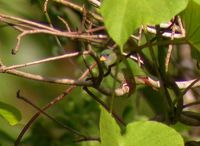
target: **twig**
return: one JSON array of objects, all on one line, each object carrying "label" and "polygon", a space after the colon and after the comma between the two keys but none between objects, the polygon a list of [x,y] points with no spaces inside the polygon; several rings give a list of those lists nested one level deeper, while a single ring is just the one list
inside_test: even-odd
[{"label": "twig", "polygon": [[183,36],[184,38],[186,35],[185,30],[183,26],[182,20],[181,20],[180,16],[177,16],[178,23],[181,31],[181,33]]},{"label": "twig", "polygon": [[59,15],[58,18],[65,26],[68,32],[71,32],[71,30],[68,23],[61,17]]},{"label": "twig", "polygon": [[73,129],[68,126],[61,123],[51,116],[45,112],[37,106],[27,99],[27,98],[20,95],[20,90],[18,90],[17,93],[17,98],[20,99],[24,101],[36,109],[41,113],[56,123],[67,130],[73,134],[81,137],[86,138],[86,136],[84,136],[84,135],[80,133],[76,130]]},{"label": "twig", "polygon": [[6,72],[4,71],[15,69],[29,66],[43,63],[51,61],[53,61],[66,58],[74,57],[80,55],[88,55],[89,53],[89,51],[85,51],[83,52],[78,52],[70,53],[58,56],[48,58],[36,61],[30,62],[23,64],[15,65],[7,67],[2,68],[2,72]]},{"label": "twig", "polygon": [[10,24],[13,24],[18,25],[19,22],[24,24],[28,24],[26,25],[31,26],[39,29],[43,29],[51,31],[55,31],[56,30],[48,26],[41,24],[37,22],[31,21],[24,19],[16,17],[3,14],[0,14],[0,21],[7,22],[9,23],[9,20],[16,21],[14,22],[10,22]]},{"label": "twig", "polygon": [[198,83],[200,81],[200,77],[196,78],[198,79],[192,80],[194,81],[190,83],[185,89],[182,93],[182,96],[184,96],[187,92],[189,90],[193,87],[194,87],[194,85]]},{"label": "twig", "polygon": [[93,33],[99,31],[105,30],[105,27],[104,26],[100,26],[96,28],[92,28],[85,31],[87,33]]},{"label": "twig", "polygon": [[18,35],[17,39],[17,43],[15,47],[12,51],[12,54],[16,54],[19,49],[20,41],[21,43],[21,38],[26,35],[32,34],[43,33],[49,34],[57,36],[61,36],[66,37],[83,39],[96,42],[100,42],[102,41],[97,39],[105,39],[108,37],[105,35],[91,35],[79,34],[75,34],[72,32],[64,32],[56,30],[57,31],[52,31],[41,29],[36,29],[34,30],[30,30],[24,31],[20,34]]},{"label": "twig", "polygon": [[[173,45],[171,44],[169,44],[166,57],[165,60],[165,71],[168,72],[168,67],[171,55],[173,47]],[[175,30],[175,25],[173,25],[172,28],[171,38],[169,39],[174,40]]]},{"label": "twig", "polygon": [[[140,46],[141,45],[142,33],[143,29],[142,26],[139,30],[138,39],[137,45]],[[139,53],[136,53],[137,57],[137,62],[139,66],[140,68],[141,66],[141,59]]]},{"label": "twig", "polygon": [[71,79],[65,78],[49,77],[39,75],[35,74],[28,73],[20,71],[14,69],[12,70],[8,70],[3,73],[6,73],[18,76],[19,77],[27,78],[27,79],[40,81],[45,82],[57,84],[75,85],[80,86],[91,86],[94,84],[90,81],[82,81]]},{"label": "twig", "polygon": [[123,52],[122,55],[131,59],[136,62],[140,62],[138,64],[140,63],[140,65],[144,65],[144,62],[141,58],[140,56],[138,59],[138,56],[134,56],[134,55]]},{"label": "twig", "polygon": [[[0,66],[0,73],[6,73],[14,75],[25,78],[33,80],[35,80],[39,81],[52,83],[57,84],[75,85],[80,86],[93,86],[93,83],[90,81],[82,81],[65,78],[47,77],[39,75],[33,74],[28,73],[16,70],[15,69],[9,70],[4,71],[5,66]],[[160,81],[149,77],[141,76],[135,76],[136,85],[137,84],[144,84],[150,86],[154,88],[160,88]],[[189,88],[192,88],[200,86],[200,82],[199,79],[200,78],[186,81],[176,81],[176,83],[179,88],[180,89],[184,89],[190,86],[192,87]],[[195,81],[197,82],[193,83]],[[197,81],[195,80],[199,80]],[[125,92],[124,94],[126,94]],[[192,83],[192,86],[191,85]]]},{"label": "twig", "polygon": [[[110,108],[102,101],[91,92],[87,87],[83,87],[83,89],[87,92],[89,96],[93,98],[94,100],[102,106],[109,112],[110,112]],[[115,113],[112,111],[112,114],[116,120],[122,124],[124,127],[126,125],[122,119]]]},{"label": "twig", "polygon": [[75,142],[79,142],[78,143],[80,142],[91,141],[96,141],[101,142],[100,138],[98,137],[89,137],[85,138],[81,138],[75,141]]},{"label": "twig", "polygon": [[[82,7],[71,2],[63,0],[53,0],[53,1],[64,5],[73,9],[82,13],[84,12],[82,11],[84,11]],[[89,14],[97,20],[101,22],[103,21],[103,18],[97,14],[90,11],[88,11]]]},{"label": "twig", "polygon": [[45,0],[43,10],[46,14],[47,11],[48,3],[49,0]]},{"label": "twig", "polygon": [[[129,93],[129,88],[128,90],[129,86],[127,89],[127,86],[123,86],[123,84],[121,87],[117,88],[114,90],[115,94],[115,96],[121,96],[125,95]],[[105,88],[101,86],[95,89],[99,90],[98,91],[107,96],[112,96],[113,92],[111,89]]]},{"label": "twig", "polygon": [[200,101],[196,101],[185,105],[183,105],[183,108],[188,108],[186,107],[194,106],[200,104]]},{"label": "twig", "polygon": [[[19,48],[20,42],[21,42],[21,38],[26,35],[33,34],[41,33],[48,34],[56,36],[68,37],[74,39],[80,39],[87,40],[91,42],[95,42],[100,43],[102,42],[102,39],[107,39],[108,37],[107,35],[99,34],[91,35],[93,34],[86,34],[78,32],[64,32],[60,30],[53,28],[52,24],[50,22],[50,26],[48,26],[38,23],[20,18],[15,17],[7,15],[0,14],[0,21],[10,24],[12,24],[14,28],[15,28],[22,32],[18,35],[17,39],[17,43],[15,47],[12,51],[12,54],[16,54]],[[48,15],[46,15],[47,17],[48,19]]]},{"label": "twig", "polygon": [[[87,61],[86,60],[85,56],[83,54],[82,58],[83,56],[83,61],[85,65],[88,69],[91,77],[93,80],[94,76],[94,75],[92,71],[89,67],[89,65]],[[89,78],[90,78],[90,77],[89,76]]]},{"label": "twig", "polygon": [[[178,33],[174,33],[174,38],[181,39],[179,38],[183,38],[186,37],[182,34]],[[156,34],[156,29],[151,27],[147,27],[147,31],[151,33]],[[163,37],[171,38],[172,33],[170,32],[165,32],[163,33],[162,34]]]},{"label": "twig", "polygon": [[[71,85],[70,87],[65,90],[65,91],[55,98],[50,102],[42,108],[42,111],[45,111],[46,110],[55,104],[60,101],[67,95],[75,88],[78,86],[74,85]],[[18,137],[15,143],[16,145],[14,146],[18,146],[23,136],[28,129],[36,119],[40,116],[41,112],[39,110],[37,113],[32,116],[32,117],[24,127],[18,136]],[[83,80],[89,73],[89,69],[87,69],[82,75],[79,79],[79,80]],[[92,64],[94,65],[91,65],[90,69],[92,69],[96,67],[96,63]]]},{"label": "twig", "polygon": [[192,126],[200,126],[200,121],[194,118],[184,114],[181,114],[180,117],[179,121],[184,124]]},{"label": "twig", "polygon": [[101,4],[102,3],[97,0],[88,0],[90,3],[96,7],[100,7]]}]

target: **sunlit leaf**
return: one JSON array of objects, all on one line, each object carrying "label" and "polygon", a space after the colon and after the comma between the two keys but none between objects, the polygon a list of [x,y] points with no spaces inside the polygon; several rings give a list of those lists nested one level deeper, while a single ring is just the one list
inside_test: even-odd
[{"label": "sunlit leaf", "polygon": [[115,121],[112,117],[110,113],[108,113],[105,109],[101,108],[101,112],[100,125],[100,129],[101,145],[104,146],[118,146],[120,142],[120,137],[121,137],[120,133],[120,129],[116,122]]},{"label": "sunlit leaf", "polygon": [[169,145],[170,146],[184,146],[184,142],[182,138],[179,133],[174,130],[174,129],[167,126],[163,124],[158,122],[148,121],[138,121],[140,122],[136,122],[129,124],[126,128],[127,130],[125,135],[124,136],[123,140],[125,144],[123,145],[126,146],[165,146]]},{"label": "sunlit leaf", "polygon": [[150,121],[140,121],[131,123],[127,125],[125,134],[121,135],[120,132],[120,128],[112,117],[111,114],[102,108],[101,112],[100,123],[100,128],[101,142],[102,146],[169,146],[184,146],[184,142],[183,139],[178,132],[176,132],[173,128],[169,127],[166,125],[158,122]]},{"label": "sunlit leaf", "polygon": [[194,1],[199,4],[200,4],[200,0],[192,0]]},{"label": "sunlit leaf", "polygon": [[101,7],[101,13],[104,19],[105,25],[109,34],[117,44],[121,47],[122,47],[129,37],[139,26],[147,24],[159,24],[159,23],[168,21],[174,16],[183,10],[184,10],[187,5],[188,1],[189,0],[175,0],[171,1],[167,0],[104,0]]},{"label": "sunlit leaf", "polygon": [[12,106],[2,102],[0,102],[0,115],[9,122],[10,125],[16,125],[21,119],[21,114],[19,110]]}]

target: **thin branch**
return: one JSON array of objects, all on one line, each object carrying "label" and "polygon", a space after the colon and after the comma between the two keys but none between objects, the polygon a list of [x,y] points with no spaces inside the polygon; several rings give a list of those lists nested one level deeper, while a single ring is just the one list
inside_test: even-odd
[{"label": "thin branch", "polygon": [[185,89],[182,93],[182,96],[184,96],[187,92],[189,90],[193,87],[194,87],[196,83],[197,85],[200,81],[200,77],[196,78],[198,79],[192,80],[194,81],[190,83]]},{"label": "thin branch", "polygon": [[46,14],[47,11],[48,5],[49,0],[45,0],[43,8],[43,10]]},{"label": "thin branch", "polygon": [[[176,33],[174,33],[174,38],[181,39],[179,38],[184,38],[185,37],[184,34]],[[171,38],[172,32],[165,32],[163,33],[162,34],[163,37]],[[151,27],[147,27],[147,31],[151,33],[156,34],[156,29]]]},{"label": "thin branch", "polygon": [[[168,67],[171,55],[173,47],[173,45],[171,44],[169,44],[166,57],[165,60],[165,71],[168,72]],[[169,39],[174,40],[175,30],[175,25],[173,25],[172,28],[171,38]]]},{"label": "thin branch", "polygon": [[[6,73],[14,75],[25,78],[33,80],[35,80],[39,81],[52,83],[57,84],[73,85],[82,86],[93,86],[93,82],[89,81],[82,81],[71,79],[65,78],[47,77],[35,74],[28,73],[16,70],[15,69],[9,70],[4,71],[5,66],[0,66],[0,72],[2,73]],[[152,78],[151,77],[139,76],[135,76],[136,85],[137,84],[144,84],[150,86],[154,88],[160,88],[160,81]],[[194,80],[182,81],[176,81],[176,83],[179,88],[180,89],[184,89],[189,87],[190,85],[191,87],[189,88],[192,88],[200,86],[200,82],[199,79],[193,79]],[[197,82],[193,83],[195,81]],[[199,80],[197,81],[195,80]],[[192,86],[191,85],[192,83]]]},{"label": "thin branch", "polygon": [[0,15],[0,21],[13,25],[13,27],[22,32],[17,36],[17,43],[15,47],[12,51],[12,54],[16,54],[19,48],[20,42],[21,42],[21,38],[26,35],[33,34],[41,33],[53,35],[57,36],[68,37],[74,39],[74,38],[79,39],[87,40],[91,42],[103,43],[102,42],[103,40],[108,38],[108,36],[107,35],[99,34],[92,35],[86,33],[86,34],[79,32],[64,32],[60,30],[56,29],[51,26],[49,26],[34,22],[20,18],[15,17],[7,15],[1,14]]},{"label": "thin branch", "polygon": [[84,32],[89,33],[93,33],[99,31],[105,30],[105,27],[104,26],[100,26],[98,27],[89,29]]},{"label": "thin branch", "polygon": [[51,31],[55,31],[56,30],[46,25],[38,23],[38,22],[31,21],[24,19],[8,15],[2,14],[0,14],[0,21],[6,22],[8,23],[17,25],[18,23],[22,23],[27,25],[30,26],[40,29],[43,29]]},{"label": "thin branch", "polygon": [[97,0],[88,0],[90,3],[96,7],[100,7],[101,6],[101,2]]},{"label": "thin branch", "polygon": [[20,71],[14,69],[12,70],[8,70],[2,73],[6,73],[18,76],[19,77],[27,78],[27,79],[40,81],[45,82],[57,84],[73,85],[82,86],[91,86],[94,84],[90,81],[82,81],[71,79],[65,78],[49,77],[39,75],[35,74],[28,73]]},{"label": "thin branch", "polygon": [[86,60],[85,56],[83,54],[82,58],[83,56],[83,61],[86,67],[87,68],[88,68],[91,78],[94,78],[94,75],[92,71],[89,67],[89,65],[87,61]]},{"label": "thin branch", "polygon": [[71,30],[68,23],[61,17],[59,15],[58,18],[65,26],[68,32],[71,32]]},{"label": "thin branch", "polygon": [[[65,90],[65,91],[55,98],[42,108],[42,111],[44,111],[51,107],[60,101],[67,95],[75,88],[78,86],[74,85],[71,85],[70,87]],[[40,116],[41,112],[39,110],[37,113],[32,116],[32,117],[24,127],[18,136],[18,137],[15,143],[15,146],[18,146],[22,138],[25,133],[37,118]],[[89,73],[89,69],[87,69],[82,75],[79,79],[79,80],[83,80]],[[92,69],[96,67],[96,63],[92,64],[94,65],[91,65],[90,69]]]},{"label": "thin branch", "polygon": [[[110,108],[101,100],[92,93],[87,87],[83,87],[83,89],[87,92],[90,97],[91,97],[98,103],[103,107],[109,112],[110,112]],[[112,111],[112,114],[116,120],[122,124],[124,127],[126,125],[122,119],[115,113]]]},{"label": "thin branch", "polygon": [[[139,84],[145,84],[156,88],[160,88],[160,82],[158,80],[148,77],[135,77],[136,83]],[[183,81],[177,81],[175,82],[177,85],[179,89],[184,89],[190,86],[193,88],[196,87],[200,86],[200,81],[194,82],[195,81],[198,79],[191,79],[193,80]]]},{"label": "thin branch", "polygon": [[76,142],[81,143],[79,142],[92,141],[96,141],[101,142],[100,138],[98,137],[88,137],[86,138],[81,138],[75,141]]},{"label": "thin branch", "polygon": [[[137,45],[140,46],[141,45],[142,33],[143,29],[142,26],[139,30],[138,36],[138,40]],[[141,67],[141,59],[139,53],[136,53],[137,57],[138,62],[137,60],[137,62],[139,67]]]},{"label": "thin branch", "polygon": [[187,108],[192,106],[199,105],[200,103],[200,101],[196,101],[185,105],[183,105],[183,108]]},{"label": "thin branch", "polygon": [[185,30],[183,26],[182,20],[181,20],[180,16],[177,16],[178,24],[180,28],[181,33],[185,38],[186,35]]},{"label": "thin branch", "polygon": [[35,65],[51,61],[53,61],[66,58],[74,57],[80,55],[88,55],[89,53],[89,51],[85,51],[83,52],[78,52],[70,53],[58,56],[47,58],[41,60],[30,62],[24,64],[14,65],[8,67],[4,67],[2,68],[2,72],[6,72],[4,71],[15,69],[29,66],[34,65]]},{"label": "thin branch", "polygon": [[43,33],[59,36],[74,38],[80,39],[84,39],[90,41],[98,42],[102,42],[103,41],[98,39],[105,39],[108,37],[105,35],[95,35],[75,34],[72,32],[64,32],[56,30],[57,31],[52,31],[41,29],[36,29],[34,30],[30,30],[24,31],[20,34],[17,37],[17,43],[15,47],[12,51],[12,54],[16,54],[18,52],[20,43],[21,42],[21,38],[25,36],[26,35],[41,33]]},{"label": "thin branch", "polygon": [[141,58],[140,56],[138,59],[138,56],[134,56],[134,55],[123,52],[122,55],[131,59],[136,62],[139,62],[141,64],[139,65],[144,65],[144,62]]},{"label": "thin branch", "polygon": [[[82,13],[83,13],[84,9],[83,11],[83,7],[80,6],[68,1],[62,0],[53,0],[53,1],[64,5],[73,9]],[[103,21],[103,18],[99,15],[90,11],[86,12],[89,14],[97,20],[101,22]]]},{"label": "thin branch", "polygon": [[18,90],[17,93],[17,98],[22,100],[30,105],[36,109],[41,113],[53,121],[60,126],[64,128],[73,134],[78,136],[86,138],[86,136],[84,136],[84,135],[80,133],[76,130],[73,129],[68,126],[61,123],[51,116],[45,112],[37,106],[27,99],[27,98],[20,95],[20,90]]},{"label": "thin branch", "polygon": [[180,122],[187,125],[192,126],[200,126],[200,120],[198,120],[194,118],[184,114],[181,114],[179,119],[179,123]]}]

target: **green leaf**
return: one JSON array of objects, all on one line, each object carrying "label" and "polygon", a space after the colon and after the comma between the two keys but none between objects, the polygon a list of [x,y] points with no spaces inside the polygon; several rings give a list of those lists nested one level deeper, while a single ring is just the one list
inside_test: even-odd
[{"label": "green leaf", "polygon": [[175,0],[171,1],[167,0],[104,0],[101,7],[101,13],[104,19],[105,25],[109,34],[118,45],[122,48],[124,44],[132,33],[139,27],[142,25],[151,24],[159,24],[159,23],[168,21],[174,16],[183,10],[184,10],[187,5],[188,1],[189,0]]},{"label": "green leaf", "polygon": [[120,142],[121,133],[120,135],[120,129],[116,122],[115,121],[112,117],[110,113],[109,113],[103,108],[101,108],[100,125],[100,132],[101,142],[101,146],[118,146],[118,145]]},{"label": "green leaf", "polygon": [[84,142],[85,141],[81,142],[81,146],[101,146],[100,143],[101,142],[93,141],[86,141]]},{"label": "green leaf", "polygon": [[120,128],[112,117],[111,114],[102,108],[101,110],[100,125],[101,145],[102,146],[184,146],[184,142],[182,138],[178,132],[177,132],[172,128],[165,125],[161,123],[150,121],[140,121],[131,123],[127,125],[126,129],[126,133],[123,135],[120,134]]},{"label": "green leaf", "polygon": [[195,2],[199,4],[200,6],[200,0],[192,0]]},{"label": "green leaf", "polygon": [[200,5],[199,5],[195,2],[194,1],[190,1],[187,8],[183,12],[181,15],[184,23],[185,24],[186,32],[186,41],[195,48],[199,51],[200,51],[200,38],[199,40],[200,32],[200,22],[199,24],[200,16]]},{"label": "green leaf", "polygon": [[148,104],[155,113],[159,115],[162,114],[166,113],[166,104],[163,99],[164,98],[162,94],[161,93],[154,90],[152,90],[152,87],[146,86],[140,88],[137,90],[143,94],[143,97]]},{"label": "green leaf", "polygon": [[138,121],[140,122],[136,122],[129,124],[126,128],[127,130],[123,140],[124,140],[124,146],[166,146],[184,146],[184,142],[182,138],[174,129],[167,126],[163,124],[158,122],[148,121]]},{"label": "green leaf", "polygon": [[21,114],[19,110],[12,106],[2,102],[0,102],[0,115],[9,122],[10,126],[11,124],[12,126],[17,124],[21,119]]}]

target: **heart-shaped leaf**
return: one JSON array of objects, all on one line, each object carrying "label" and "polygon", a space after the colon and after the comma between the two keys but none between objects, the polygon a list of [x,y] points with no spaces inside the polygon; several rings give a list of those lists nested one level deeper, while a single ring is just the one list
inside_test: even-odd
[{"label": "heart-shaped leaf", "polygon": [[126,129],[126,133],[123,135],[121,135],[119,126],[117,124],[113,118],[112,119],[112,115],[102,108],[101,110],[100,125],[101,145],[102,146],[184,146],[184,142],[182,138],[179,133],[174,130],[173,128],[169,127],[168,126],[161,123],[150,121],[140,121],[131,123],[127,125]]},{"label": "heart-shaped leaf", "polygon": [[123,140],[125,144],[123,145],[126,146],[168,146],[184,146],[184,143],[182,138],[174,129],[167,126],[163,124],[158,122],[148,121],[138,121],[140,122],[136,122],[129,124],[126,128],[127,130],[125,135],[124,136]]},{"label": "heart-shaped leaf", "polygon": [[184,10],[187,5],[188,1],[189,0],[135,0],[104,0],[101,7],[101,13],[104,19],[105,25],[109,34],[118,45],[122,48],[124,44],[132,33],[139,27],[142,25],[151,24],[159,24],[159,23],[168,21],[174,16],[183,10]]}]

